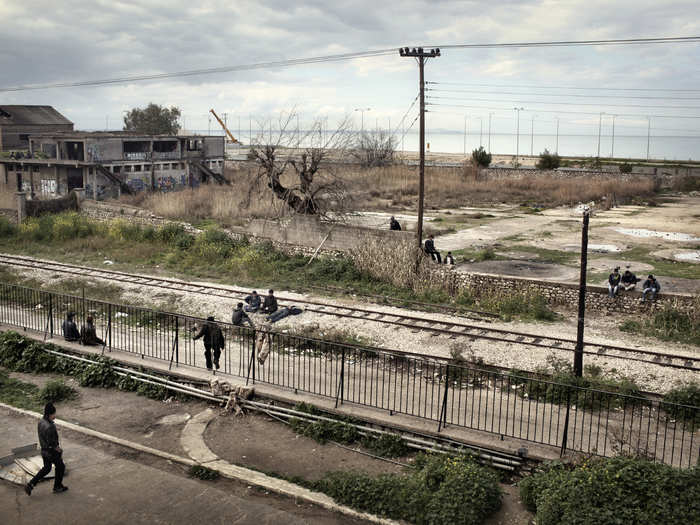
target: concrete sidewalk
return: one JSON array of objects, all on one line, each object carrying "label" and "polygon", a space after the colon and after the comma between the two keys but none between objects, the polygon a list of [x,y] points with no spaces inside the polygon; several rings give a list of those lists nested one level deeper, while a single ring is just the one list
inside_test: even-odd
[{"label": "concrete sidewalk", "polygon": [[[186,477],[183,467],[142,454],[112,446],[107,446],[96,440],[59,430],[68,474],[64,482],[71,489],[63,494],[52,494],[51,482],[41,483],[35,489],[31,497],[26,495],[21,487],[0,481],[0,523],[21,524],[25,523],[118,524],[186,523],[295,524],[348,524],[361,522],[307,505],[298,505],[292,500],[251,490],[244,485],[228,481],[220,482],[206,482]],[[36,419],[0,408],[0,455],[16,446],[36,442]]]}]

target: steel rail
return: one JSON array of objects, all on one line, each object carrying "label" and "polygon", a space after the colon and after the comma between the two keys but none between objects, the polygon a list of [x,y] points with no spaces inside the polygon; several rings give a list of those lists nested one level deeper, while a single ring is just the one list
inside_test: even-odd
[{"label": "steel rail", "polygon": [[[575,339],[558,338],[455,322],[427,319],[423,317],[384,312],[350,306],[333,305],[316,301],[280,296],[277,298],[295,305],[300,303],[315,306],[305,310],[315,313],[374,322],[406,328],[415,332],[426,331],[444,335],[509,343],[570,352],[574,351]],[[221,286],[194,284],[179,280],[148,276],[42,260],[26,257],[0,254],[0,264],[50,271],[60,270],[73,275],[93,277],[127,283],[167,289],[182,292],[210,295],[229,299],[233,296],[247,295],[248,291],[232,287],[228,288]],[[596,343],[587,342],[586,347],[598,350],[584,350],[584,354],[637,362],[685,370],[700,371],[700,367],[693,366],[698,358],[682,355],[656,352],[647,350]],[[651,360],[607,353],[616,352],[654,357]],[[684,361],[683,365],[674,363],[673,360]]]}]

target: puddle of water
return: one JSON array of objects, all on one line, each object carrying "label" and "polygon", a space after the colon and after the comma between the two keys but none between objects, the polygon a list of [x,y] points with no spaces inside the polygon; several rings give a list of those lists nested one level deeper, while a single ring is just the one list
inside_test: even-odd
[{"label": "puddle of water", "polygon": [[674,258],[677,260],[691,262],[696,262],[700,263],[700,250],[695,252],[688,252],[684,253],[674,254]]},{"label": "puddle of water", "polygon": [[645,238],[657,237],[672,241],[681,241],[685,242],[700,241],[700,237],[696,237],[690,234],[673,232],[661,232],[653,230],[639,229],[615,228],[613,230],[626,235]]},{"label": "puddle of water", "polygon": [[589,244],[588,247],[589,250],[592,251],[607,253],[620,252],[621,250],[620,248],[614,245],[600,244]]}]

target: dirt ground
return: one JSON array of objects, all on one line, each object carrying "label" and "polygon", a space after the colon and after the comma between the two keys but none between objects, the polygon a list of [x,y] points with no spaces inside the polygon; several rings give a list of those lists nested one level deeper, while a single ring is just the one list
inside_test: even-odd
[{"label": "dirt ground", "polygon": [[[288,426],[265,415],[250,413],[244,416],[223,415],[214,420],[206,430],[205,441],[214,453],[229,462],[265,472],[296,476],[309,480],[317,480],[326,472],[336,470],[359,470],[375,475],[383,473],[400,473],[403,467],[331,444],[322,445],[311,439],[295,434]],[[186,421],[211,405],[197,401],[156,401],[133,393],[107,389],[79,387],[74,379],[59,375],[12,373],[12,377],[41,386],[51,379],[62,378],[80,394],[76,399],[55,404],[60,418],[89,428],[175,454],[187,456],[180,444],[180,435]],[[532,515],[520,501],[517,487],[511,484],[501,484],[504,492],[502,508],[485,525],[525,525],[531,523]],[[146,455],[119,449],[120,457],[128,457],[150,465],[163,463]],[[216,484],[237,494],[249,495],[250,490],[235,482],[219,480]],[[107,449],[119,448],[89,439],[89,445]],[[333,523],[357,523],[357,521],[335,516]],[[310,505],[305,511],[313,515],[319,511]],[[410,457],[395,460],[408,465],[411,461]],[[182,468],[170,464],[169,469],[182,473]],[[289,501],[290,509],[299,509],[294,502]]]}]

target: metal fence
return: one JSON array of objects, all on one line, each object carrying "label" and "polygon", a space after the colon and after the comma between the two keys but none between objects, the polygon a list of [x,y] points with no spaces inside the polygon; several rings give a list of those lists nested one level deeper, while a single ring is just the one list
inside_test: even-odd
[{"label": "metal fence", "polygon": [[[698,462],[700,440],[700,408],[555,382],[494,370],[457,365],[446,359],[339,343],[216,322],[224,336],[225,344],[221,353],[219,373],[243,377],[249,382],[261,382],[335,399],[336,404],[348,402],[435,421],[438,431],[450,425],[483,431],[572,451],[608,456],[621,452],[642,454],[657,461],[680,466],[691,466]],[[0,323],[60,336],[62,323],[69,311],[74,311],[79,326],[88,315],[93,317],[106,351],[117,350],[169,362],[171,366],[185,365],[204,368],[205,362],[202,342],[193,340],[194,333],[207,321],[196,317],[152,310],[0,283]]]}]

